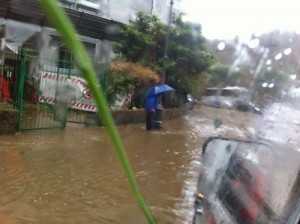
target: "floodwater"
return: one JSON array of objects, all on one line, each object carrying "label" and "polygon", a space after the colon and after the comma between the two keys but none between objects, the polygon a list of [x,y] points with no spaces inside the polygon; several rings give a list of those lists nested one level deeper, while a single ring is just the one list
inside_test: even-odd
[{"label": "floodwater", "polygon": [[[108,135],[103,127],[87,127],[77,124],[68,124],[64,130],[39,131],[19,133],[15,135],[0,136],[0,217],[1,223],[17,223],[24,224],[40,223],[47,224],[104,223],[135,223],[140,224],[147,223],[130,190],[126,179]],[[206,137],[213,135],[244,137],[248,125],[257,115],[252,114],[206,107],[198,106],[184,117],[165,121],[161,130],[147,132],[143,124],[120,126],[118,128],[142,194],[157,222],[165,224],[170,223],[182,224],[191,222],[193,210],[193,195],[196,189],[196,182],[200,161],[201,145]],[[216,126],[215,118],[222,122]]]}]

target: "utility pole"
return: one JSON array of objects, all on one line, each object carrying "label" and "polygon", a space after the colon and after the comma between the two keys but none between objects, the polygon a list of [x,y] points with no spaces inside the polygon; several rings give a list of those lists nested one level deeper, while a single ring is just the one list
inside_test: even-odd
[{"label": "utility pole", "polygon": [[173,8],[174,1],[172,0],[170,0],[170,8],[168,22],[167,28],[167,32],[165,42],[164,54],[163,63],[162,71],[161,76],[161,83],[163,84],[165,83],[166,75],[166,64],[168,60],[168,50],[169,42],[171,27]]}]

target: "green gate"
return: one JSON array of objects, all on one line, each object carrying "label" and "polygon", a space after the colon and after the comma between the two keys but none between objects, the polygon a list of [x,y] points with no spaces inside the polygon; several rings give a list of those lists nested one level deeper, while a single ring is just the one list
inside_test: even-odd
[{"label": "green gate", "polygon": [[[83,123],[84,124],[97,124],[96,107],[93,103],[92,97],[89,92],[84,79],[80,77],[80,73],[76,68],[72,60],[57,60],[52,62],[39,58],[38,52],[22,49],[19,53],[19,70],[16,81],[14,105],[19,111],[18,131],[29,130],[60,128],[64,128],[67,122]],[[104,89],[107,89],[106,75],[101,75],[101,84]]]},{"label": "green gate", "polygon": [[[41,129],[60,128],[64,128],[67,120],[63,116],[59,117],[57,116],[54,104],[51,102],[46,101],[40,102],[43,97],[43,93],[40,89],[40,81],[38,71],[33,67],[37,67],[36,63],[38,63],[38,56],[36,52],[23,49],[19,51],[20,58],[19,73],[16,81],[17,87],[15,95],[15,106],[19,112],[18,131],[29,130]],[[57,77],[59,77],[59,69],[56,70]]]}]

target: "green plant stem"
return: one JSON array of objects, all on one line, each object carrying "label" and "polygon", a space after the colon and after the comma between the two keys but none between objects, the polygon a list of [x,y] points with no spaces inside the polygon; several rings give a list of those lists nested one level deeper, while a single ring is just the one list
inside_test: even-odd
[{"label": "green plant stem", "polygon": [[95,101],[102,119],[107,129],[122,166],[128,179],[129,185],[146,218],[150,224],[154,224],[156,223],[145,202],[141,194],[135,179],[125,150],[122,144],[121,139],[116,127],[112,116],[107,103],[101,87],[97,85],[97,81],[93,67],[91,61],[72,24],[67,16],[64,12],[62,8],[58,6],[57,0],[37,0],[43,7],[48,17],[53,23],[56,28],[61,34],[65,42],[70,50],[74,56],[77,64],[81,72],[84,76]]}]

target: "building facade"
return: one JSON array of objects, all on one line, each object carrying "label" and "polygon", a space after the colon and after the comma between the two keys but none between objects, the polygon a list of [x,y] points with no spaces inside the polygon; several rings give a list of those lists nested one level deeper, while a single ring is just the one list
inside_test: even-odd
[{"label": "building facade", "polygon": [[[117,30],[124,24],[129,24],[135,20],[137,12],[141,11],[150,14],[155,15],[163,21],[167,23],[170,9],[170,0],[60,0],[60,4],[65,10],[75,27],[91,58],[95,61],[102,63],[108,63],[113,55],[109,42],[117,40]],[[58,60],[69,60],[71,59],[59,35],[48,20],[40,7],[35,0],[13,0],[9,1],[0,1],[0,37],[1,41],[0,48],[0,52],[8,49],[16,53],[20,47],[24,46],[35,49],[39,54],[49,62],[49,66],[57,66],[52,63]],[[175,11],[179,11],[181,0],[175,0],[173,6]],[[61,62],[58,66],[62,66]]]},{"label": "building facade", "polygon": [[[28,78],[36,82],[41,83],[41,76],[46,72],[50,72],[54,73],[58,71],[62,74],[80,76],[80,72],[73,63],[73,59],[61,38],[38,4],[36,0],[12,0],[8,1],[0,1],[0,75],[0,101],[3,97],[3,86],[6,81],[12,80],[17,74],[14,68],[18,61],[12,58],[11,53],[17,54],[20,48],[24,47],[37,53],[28,61]],[[141,11],[150,14],[155,15],[167,24],[168,21],[171,3],[171,0],[60,0],[59,3],[64,9],[74,26],[89,55],[93,62],[96,73],[100,79],[103,74],[103,65],[109,64],[114,55],[110,43],[118,40],[118,30],[121,26],[135,21],[136,17],[136,13]],[[1,71],[1,67],[5,68],[5,64],[10,64],[12,68],[10,73]],[[174,11],[179,11],[181,0],[174,0]],[[8,57],[6,52],[10,53]]]}]

